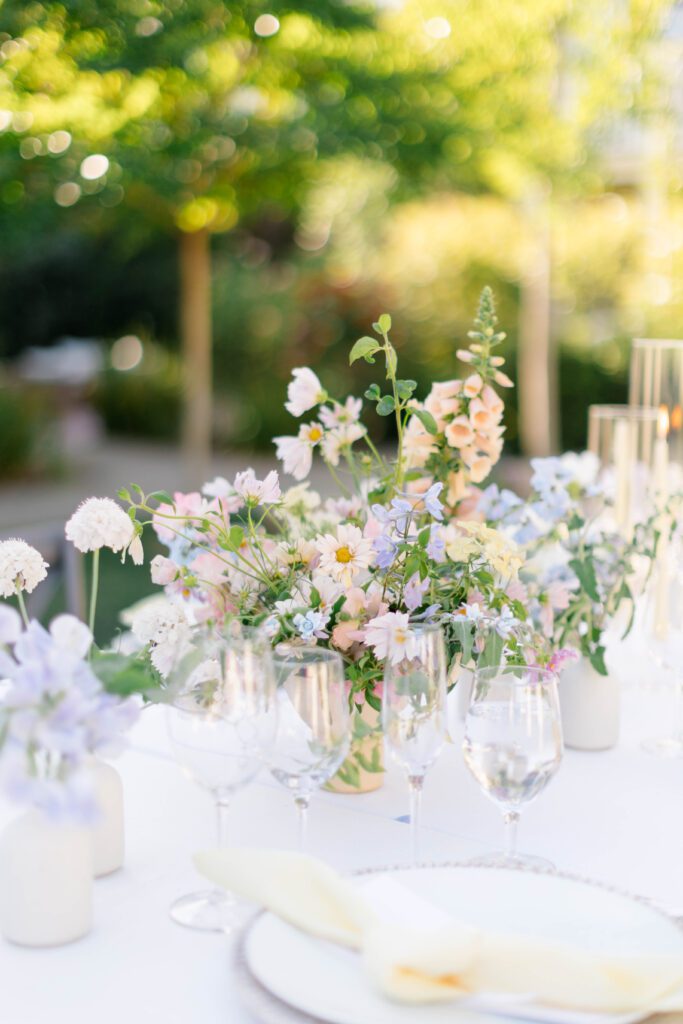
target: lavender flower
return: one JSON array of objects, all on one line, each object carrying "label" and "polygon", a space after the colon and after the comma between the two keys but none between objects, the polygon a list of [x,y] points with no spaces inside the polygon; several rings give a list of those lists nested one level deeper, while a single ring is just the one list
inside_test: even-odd
[{"label": "lavender flower", "polygon": [[0,782],[10,797],[27,801],[54,815],[75,817],[80,820],[92,820],[95,805],[85,769],[87,755],[93,753],[115,753],[121,746],[123,732],[132,724],[139,712],[133,699],[122,701],[106,692],[84,657],[92,639],[88,630],[73,616],[60,616],[52,622],[49,632],[33,621],[13,644],[13,656],[5,655],[0,668],[8,680],[0,715]]},{"label": "lavender flower", "polygon": [[430,583],[429,577],[421,580],[419,574],[415,573],[411,577],[405,587],[404,592],[404,602],[407,609],[412,612],[419,608],[423,602],[425,593],[429,589]]}]

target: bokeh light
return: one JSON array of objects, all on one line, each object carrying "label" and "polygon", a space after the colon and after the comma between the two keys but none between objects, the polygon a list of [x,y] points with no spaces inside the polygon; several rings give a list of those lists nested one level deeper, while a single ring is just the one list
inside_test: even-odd
[{"label": "bokeh light", "polygon": [[109,161],[107,157],[102,154],[92,154],[83,160],[80,167],[80,174],[85,180],[92,181],[99,179],[105,175],[109,167]]},{"label": "bokeh light", "polygon": [[270,37],[277,33],[280,27],[279,21],[273,14],[261,14],[256,20],[254,26],[254,30],[257,35],[263,37]]},{"label": "bokeh light", "polygon": [[121,337],[113,344],[110,357],[112,367],[117,370],[123,372],[131,370],[138,366],[142,360],[144,353],[143,343],[136,335],[127,335]]}]

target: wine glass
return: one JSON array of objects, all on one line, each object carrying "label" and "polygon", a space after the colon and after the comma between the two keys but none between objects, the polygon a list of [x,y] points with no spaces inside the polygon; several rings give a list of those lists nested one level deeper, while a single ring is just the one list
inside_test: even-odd
[{"label": "wine glass", "polygon": [[502,808],[506,837],[505,853],[488,858],[489,862],[499,866],[531,865],[553,867],[546,860],[518,855],[517,849],[517,830],[521,807],[537,797],[557,771],[562,758],[563,744],[556,675],[548,669],[526,666],[503,666],[496,668],[477,669],[470,703],[466,718],[463,748],[466,765],[487,796]]},{"label": "wine glass", "polygon": [[641,627],[649,660],[653,662],[658,671],[642,678],[641,689],[648,698],[643,717],[646,729],[650,726],[655,734],[643,739],[642,746],[645,751],[664,757],[683,757],[683,624],[681,620],[683,613],[683,579],[675,567],[680,566],[680,542],[674,547],[672,559],[659,555],[644,602],[642,623]]},{"label": "wine glass", "polygon": [[[169,678],[171,698],[167,706],[167,727],[172,753],[187,775],[210,793],[215,800],[218,846],[227,845],[227,812],[234,793],[252,780],[264,764],[266,751],[274,739],[276,723],[274,674],[268,639],[254,632],[238,636],[214,632],[196,636],[191,650],[179,663]],[[242,918],[235,898],[225,891],[214,889],[184,896],[174,902],[170,911],[173,921],[203,931],[229,931],[239,926]]]},{"label": "wine glass", "polygon": [[278,721],[277,737],[268,763],[273,777],[293,794],[299,820],[299,847],[303,850],[305,846],[309,802],[313,793],[333,777],[347,756],[350,744],[350,714],[343,659],[335,652],[315,646],[299,646],[282,644],[274,651],[273,661],[277,683]]},{"label": "wine glass", "polygon": [[414,637],[414,656],[397,664],[386,663],[384,675],[384,692],[382,704],[382,720],[386,746],[392,757],[405,771],[410,795],[411,846],[413,863],[419,861],[419,837],[421,796],[426,773],[437,758],[444,744],[447,729],[446,692],[447,665],[443,631],[439,625],[418,624],[411,627]]}]

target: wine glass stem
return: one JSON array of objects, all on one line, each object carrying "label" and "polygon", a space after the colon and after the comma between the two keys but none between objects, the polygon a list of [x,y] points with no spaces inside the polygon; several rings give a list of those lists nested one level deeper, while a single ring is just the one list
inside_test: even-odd
[{"label": "wine glass stem", "polygon": [[507,859],[514,860],[517,855],[517,833],[520,814],[515,811],[506,811],[503,816],[505,831],[505,855]]},{"label": "wine glass stem", "polygon": [[422,791],[424,780],[424,776],[416,776],[410,775],[408,778],[410,809],[411,849],[412,860],[413,864],[418,864],[420,856],[420,824]]},{"label": "wine glass stem", "polygon": [[310,801],[308,796],[297,796],[295,799],[295,804],[297,808],[299,829],[299,848],[300,852],[304,852],[307,844],[308,822],[308,810]]},{"label": "wine glass stem", "polygon": [[225,848],[228,844],[228,823],[227,819],[230,806],[230,802],[224,797],[217,797],[215,801],[216,813],[216,824],[217,844],[219,848]]}]

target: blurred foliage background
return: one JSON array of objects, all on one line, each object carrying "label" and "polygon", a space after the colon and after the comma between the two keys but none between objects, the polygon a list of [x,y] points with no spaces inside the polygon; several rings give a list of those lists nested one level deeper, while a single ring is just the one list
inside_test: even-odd
[{"label": "blurred foliage background", "polygon": [[[281,399],[292,366],[310,364],[333,391],[358,390],[366,368],[348,369],[348,346],[384,308],[392,312],[405,375],[425,382],[455,375],[454,350],[465,335],[480,288],[490,282],[496,294],[517,390],[507,410],[509,450],[535,454],[584,445],[587,404],[625,400],[629,339],[635,335],[683,337],[680,83],[683,28],[679,5],[661,0],[430,0],[219,2],[215,0],[0,0],[0,477],[69,466],[48,423],[86,405],[101,417],[110,435],[181,443],[198,468],[210,442],[219,450],[266,447],[272,435],[290,429]],[[35,355],[64,338],[93,339],[101,345],[99,362],[71,377]]]}]

